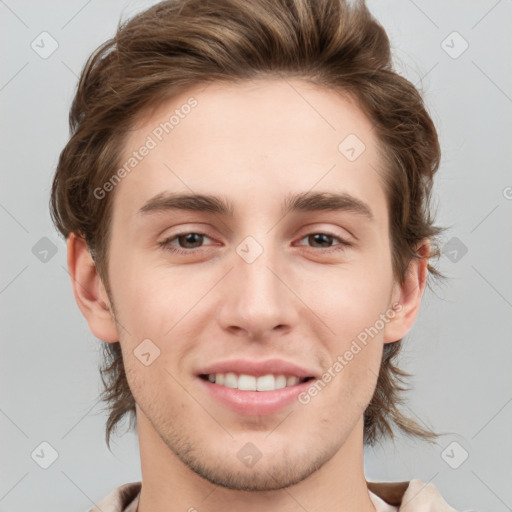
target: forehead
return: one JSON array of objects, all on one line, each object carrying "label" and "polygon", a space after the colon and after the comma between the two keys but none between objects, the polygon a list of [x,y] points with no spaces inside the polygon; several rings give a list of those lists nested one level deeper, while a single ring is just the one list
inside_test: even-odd
[{"label": "forehead", "polygon": [[127,220],[152,197],[166,191],[231,196],[235,211],[275,200],[276,207],[282,207],[282,197],[314,190],[346,193],[378,203],[384,200],[380,168],[381,160],[372,123],[348,96],[296,79],[281,80],[259,80],[234,84],[217,82],[188,89],[141,115],[126,141],[121,164],[129,171],[116,187],[115,201]]}]

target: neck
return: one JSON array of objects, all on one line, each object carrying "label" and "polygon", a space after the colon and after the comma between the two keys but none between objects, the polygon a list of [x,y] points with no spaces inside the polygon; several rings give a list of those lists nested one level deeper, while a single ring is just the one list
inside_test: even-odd
[{"label": "neck", "polygon": [[303,510],[329,512],[347,512],[357,510],[363,512],[375,512],[368,490],[364,473],[363,456],[363,423],[362,418],[333,457],[310,476],[298,483],[281,489],[268,491],[244,491],[228,489],[211,483],[197,474],[184,464],[165,444],[139,407],[137,413],[137,423],[139,436],[142,478],[142,488],[137,512],[170,512],[174,511],[203,512],[213,512],[219,510],[230,512],[241,510],[245,512],[258,512],[262,510],[270,512],[303,512]]}]

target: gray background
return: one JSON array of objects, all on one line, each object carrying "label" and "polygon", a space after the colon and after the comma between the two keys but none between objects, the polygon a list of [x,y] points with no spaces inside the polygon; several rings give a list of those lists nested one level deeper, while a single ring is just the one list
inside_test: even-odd
[{"label": "gray background", "polygon": [[[427,291],[420,316],[408,339],[401,366],[414,374],[406,412],[437,431],[448,432],[436,446],[401,438],[365,452],[366,475],[369,480],[408,480],[415,477],[435,484],[447,501],[459,510],[512,511],[512,384],[511,368],[512,292],[512,174],[510,170],[512,139],[511,0],[450,1],[440,0],[372,0],[368,6],[386,28],[394,48],[397,69],[422,90],[441,137],[443,157],[435,191],[439,223],[450,228],[443,237],[439,266],[449,279]],[[138,442],[133,432],[114,439],[112,454],[104,444],[105,415],[98,400],[100,385],[98,370],[100,340],[94,339],[74,300],[67,268],[65,244],[52,227],[48,210],[49,191],[58,156],[68,137],[67,116],[78,75],[89,53],[114,33],[120,15],[127,17],[155,2],[135,0],[65,0],[48,2],[0,0],[1,72],[0,76],[1,152],[0,223],[3,243],[0,282],[1,324],[0,411],[1,444],[0,511],[85,511],[119,484],[140,480]],[[44,441],[52,445],[59,457],[45,470],[39,465],[50,462],[51,450],[43,447],[44,457],[30,456]],[[59,46],[47,59],[39,54],[51,49],[52,40],[39,35],[46,30]],[[30,44],[39,45],[37,54]]]}]

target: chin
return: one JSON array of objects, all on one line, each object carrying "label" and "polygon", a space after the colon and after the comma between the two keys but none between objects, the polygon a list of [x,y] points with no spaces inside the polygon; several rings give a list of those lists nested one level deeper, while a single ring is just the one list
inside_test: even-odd
[{"label": "chin", "polygon": [[219,453],[200,447],[191,450],[189,443],[186,450],[178,450],[175,443],[173,451],[188,468],[199,476],[213,484],[230,490],[247,491],[273,491],[292,486],[301,482],[313,474],[333,457],[337,450],[337,446],[326,446],[321,450],[311,442],[311,447],[304,447],[304,443],[294,442],[288,447],[282,441],[270,447],[263,453],[257,448],[255,443],[248,441],[230,455],[230,450],[218,444]]}]

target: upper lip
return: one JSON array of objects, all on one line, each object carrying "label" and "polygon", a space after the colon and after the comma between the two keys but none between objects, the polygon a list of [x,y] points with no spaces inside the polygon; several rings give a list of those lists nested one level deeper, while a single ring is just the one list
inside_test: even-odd
[{"label": "upper lip", "polygon": [[311,370],[302,367],[296,364],[280,359],[273,358],[261,361],[257,361],[245,359],[237,359],[221,361],[205,367],[198,372],[198,375],[203,375],[233,372],[231,373],[253,375],[257,377],[269,374],[280,375],[287,375],[296,376],[300,378],[314,377],[315,373]]}]

